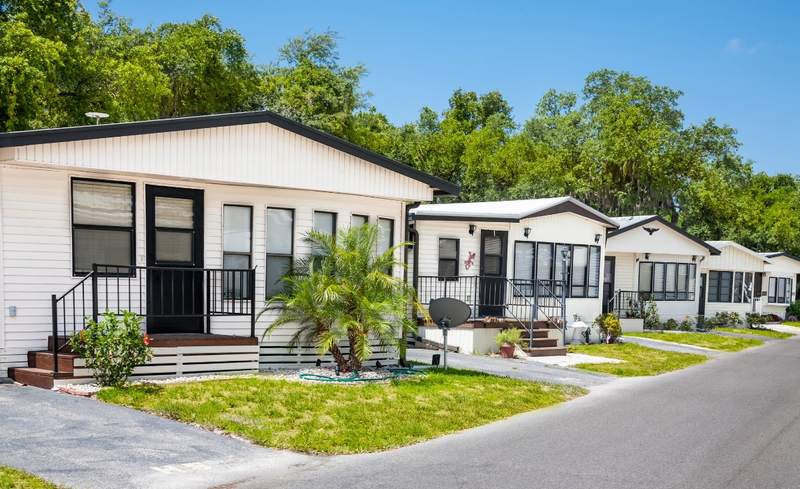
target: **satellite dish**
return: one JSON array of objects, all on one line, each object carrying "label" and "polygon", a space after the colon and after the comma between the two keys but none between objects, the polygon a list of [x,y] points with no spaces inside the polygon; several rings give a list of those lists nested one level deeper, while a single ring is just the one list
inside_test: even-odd
[{"label": "satellite dish", "polygon": [[451,298],[440,298],[431,301],[429,305],[429,312],[432,320],[443,329],[456,327],[465,323],[469,318],[471,314],[471,309],[465,302]]},{"label": "satellite dish", "polygon": [[96,125],[99,125],[101,119],[109,118],[109,114],[100,112],[92,112],[94,111],[85,113],[87,117],[95,119],[96,123]]}]

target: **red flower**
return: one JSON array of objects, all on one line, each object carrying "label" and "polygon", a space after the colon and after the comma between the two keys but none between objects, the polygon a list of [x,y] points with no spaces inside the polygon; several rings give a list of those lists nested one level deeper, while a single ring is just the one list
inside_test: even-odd
[{"label": "red flower", "polygon": [[151,341],[151,339],[146,333],[143,337],[143,342],[145,346],[149,346]]}]

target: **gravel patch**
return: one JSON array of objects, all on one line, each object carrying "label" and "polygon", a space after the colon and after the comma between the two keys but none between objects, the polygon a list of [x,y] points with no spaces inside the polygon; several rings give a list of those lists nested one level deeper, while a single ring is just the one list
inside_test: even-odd
[{"label": "gravel patch", "polygon": [[[398,374],[385,369],[365,369],[359,372],[357,377],[349,373],[337,374],[334,368],[308,368],[306,369],[291,369],[271,370],[258,373],[229,375],[219,374],[174,377],[162,379],[144,379],[133,381],[130,385],[164,385],[191,382],[199,382],[243,378],[259,378],[271,380],[283,380],[307,383],[337,383],[336,379],[340,381],[341,385],[358,385],[367,381],[371,383],[385,383],[395,379],[402,379],[409,375]],[[52,390],[77,396],[90,397],[94,396],[102,387],[95,383],[85,383],[83,384],[66,384],[54,387]]]}]

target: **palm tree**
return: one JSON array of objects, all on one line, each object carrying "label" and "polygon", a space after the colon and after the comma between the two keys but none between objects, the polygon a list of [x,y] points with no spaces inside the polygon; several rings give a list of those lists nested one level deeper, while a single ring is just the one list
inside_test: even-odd
[{"label": "palm tree", "polygon": [[[314,251],[312,256],[296,263],[293,273],[285,278],[285,292],[271,299],[265,309],[280,311],[277,320],[266,329],[265,334],[269,334],[278,326],[293,323],[299,326],[289,345],[293,348],[301,344],[314,344],[321,355],[330,351],[341,371],[359,370],[363,362],[371,356],[374,347],[369,343],[376,339],[381,347],[391,346],[401,348],[402,342],[397,333],[415,327],[408,316],[409,304],[418,307],[413,289],[402,280],[387,273],[395,267],[404,265],[395,259],[396,250],[405,247],[408,243],[401,243],[380,254],[376,252],[379,229],[375,226],[365,225],[339,231],[335,237],[312,231],[305,238]],[[347,357],[341,352],[339,345],[346,341],[349,348]]]}]

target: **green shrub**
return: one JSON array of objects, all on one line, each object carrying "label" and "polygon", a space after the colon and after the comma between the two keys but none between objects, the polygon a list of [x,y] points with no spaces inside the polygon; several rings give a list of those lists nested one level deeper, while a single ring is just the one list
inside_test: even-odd
[{"label": "green shrub", "polygon": [[522,330],[517,328],[510,328],[502,330],[496,335],[495,340],[498,347],[501,347],[505,344],[519,345],[522,343],[521,338]]},{"label": "green shrub", "polygon": [[795,319],[800,318],[800,301],[795,301],[786,308],[786,312],[785,316],[788,321],[790,317],[795,318]]},{"label": "green shrub", "polygon": [[622,334],[621,324],[619,319],[614,313],[605,313],[607,314],[602,314],[595,319],[594,324],[599,327],[601,334],[604,339],[603,343],[615,343]]},{"label": "green shrub", "polygon": [[644,306],[644,329],[658,329],[661,325],[660,319],[658,313],[658,308],[656,303],[653,299],[648,299]]},{"label": "green shrub", "polygon": [[745,317],[745,322],[748,327],[754,329],[758,329],[762,325],[766,323],[766,317],[760,314],[756,313],[747,313]]},{"label": "green shrub", "polygon": [[101,386],[123,386],[135,367],[152,359],[152,351],[149,345],[150,340],[147,335],[142,335],[140,328],[141,318],[137,315],[129,311],[124,311],[121,317],[112,312],[106,312],[99,322],[90,321],[87,328],[70,338],[70,346],[72,350],[86,361],[86,366],[93,370],[94,376]]},{"label": "green shrub", "polygon": [[742,320],[740,315],[736,312],[730,312],[732,313],[728,313],[727,320],[727,324],[728,326],[737,327],[741,325],[742,325]]},{"label": "green shrub", "polygon": [[691,318],[687,317],[680,322],[680,323],[678,327],[678,330],[683,331],[693,331],[694,329],[694,323]]},{"label": "green shrub", "polygon": [[677,321],[673,318],[669,318],[663,325],[663,329],[668,330],[677,330],[679,326]]}]

